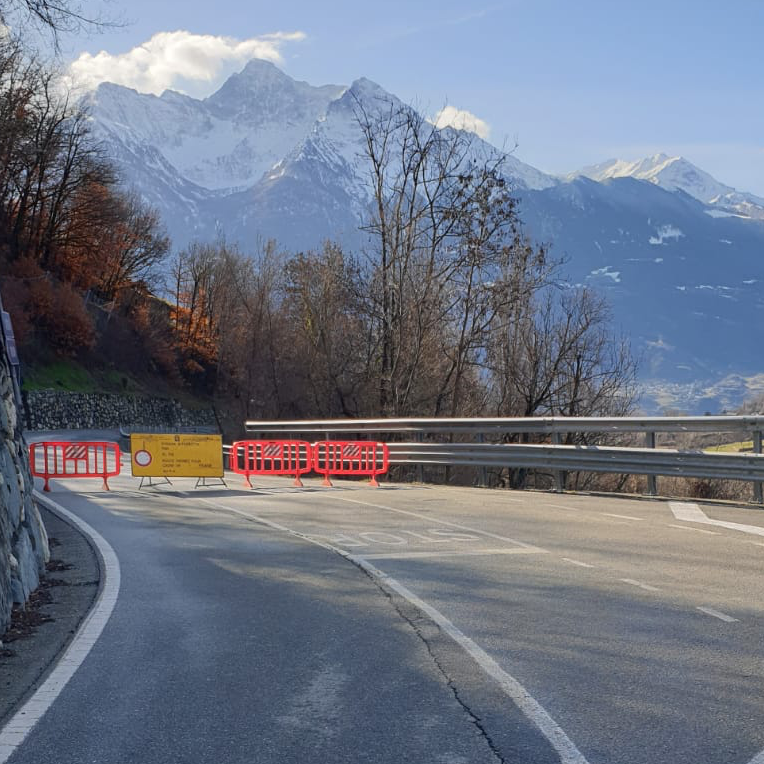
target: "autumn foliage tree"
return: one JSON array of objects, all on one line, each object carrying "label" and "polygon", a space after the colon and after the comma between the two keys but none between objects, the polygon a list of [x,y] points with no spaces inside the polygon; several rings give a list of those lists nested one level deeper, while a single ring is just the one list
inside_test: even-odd
[{"label": "autumn foliage tree", "polygon": [[167,254],[169,243],[155,211],[145,206],[136,196],[118,188],[116,174],[89,133],[87,115],[69,99],[55,75],[26,52],[18,41],[5,36],[0,39],[0,257],[3,297],[20,329],[20,339],[31,339],[34,331],[59,352],[70,354],[94,344],[94,326],[82,299],[87,293],[103,301],[116,301],[121,290],[136,282],[151,280],[154,269]]}]

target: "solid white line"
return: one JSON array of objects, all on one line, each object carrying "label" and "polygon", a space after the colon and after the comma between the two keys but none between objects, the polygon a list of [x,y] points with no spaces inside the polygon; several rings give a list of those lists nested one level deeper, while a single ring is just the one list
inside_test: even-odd
[{"label": "solid white line", "polygon": [[291,529],[267,519],[223,504],[200,498],[203,503],[225,510],[302,539],[339,554],[357,565],[378,581],[402,596],[425,613],[478,663],[485,673],[496,681],[504,692],[517,706],[531,723],[535,725],[558,753],[562,764],[588,764],[587,760],[547,712],[516,679],[503,670],[487,653],[461,631],[439,611],[418,597],[396,580],[368,562],[361,556],[352,555],[330,544]]},{"label": "solid white line", "polygon": [[119,562],[112,547],[95,529],[68,510],[34,490],[36,501],[78,528],[92,543],[98,551],[102,562],[102,585],[93,606],[78,629],[73,639],[46,680],[23,706],[13,715],[0,732],[0,764],[4,764],[50,707],[82,663],[98,639],[111,615],[119,593],[121,576]]},{"label": "solid white line", "polygon": [[732,617],[714,609],[706,607],[697,607],[698,610],[721,620],[728,623],[739,622],[736,618]]},{"label": "solid white line", "polygon": [[346,498],[336,495],[332,495],[331,498],[347,502],[384,510],[415,517],[448,526],[476,533],[521,547],[541,551],[545,551],[534,545],[478,529],[415,512],[367,502]]},{"label": "solid white line", "polygon": [[560,558],[564,561],[577,566],[588,568],[593,568],[597,566],[573,559],[569,558]]},{"label": "solid white line", "polygon": [[718,532],[710,531],[703,529],[673,524],[669,524],[668,527],[689,531],[701,533],[709,535],[720,535]]},{"label": "solid white line", "polygon": [[452,557],[460,556],[503,555],[522,555],[542,553],[547,553],[543,550],[539,550],[519,548],[514,548],[508,549],[486,549],[452,550],[415,551],[401,552],[375,553],[368,554],[356,555],[365,559],[406,559],[429,558]]},{"label": "solid white line", "polygon": [[657,587],[637,581],[632,579],[623,578],[619,580],[625,583],[638,587],[647,591],[659,591],[661,590]]},{"label": "solid white line", "polygon": [[599,514],[611,517],[625,519],[629,520],[640,521],[644,519],[637,517],[618,514],[603,512]]}]

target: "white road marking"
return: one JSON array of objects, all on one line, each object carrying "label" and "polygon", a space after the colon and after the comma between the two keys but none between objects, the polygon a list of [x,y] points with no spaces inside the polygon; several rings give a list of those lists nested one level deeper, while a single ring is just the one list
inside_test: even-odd
[{"label": "white road marking", "polygon": [[593,568],[597,566],[573,559],[569,558],[560,558],[564,561],[577,566],[588,568]]},{"label": "white road marking", "polygon": [[[363,556],[351,555],[332,545],[267,519],[211,500],[200,498],[201,502],[233,513],[317,545],[341,555],[361,568],[380,583],[398,593],[426,614],[446,633],[475,660],[485,673],[496,681],[507,696],[512,700],[531,723],[535,725],[558,753],[562,764],[589,764],[585,758],[562,729],[545,710],[516,679],[502,669],[497,662],[461,631],[439,611],[421,599],[397,581],[365,560]],[[519,542],[511,542],[529,549],[539,549]],[[450,524],[465,530],[474,530],[465,527]],[[362,504],[366,502],[352,502]]]},{"label": "white road marking", "polygon": [[729,623],[735,622],[739,622],[739,620],[735,618],[714,609],[706,607],[697,607],[698,610],[723,621]]},{"label": "white road marking", "polygon": [[546,502],[545,506],[564,510],[571,511],[579,511],[580,508],[563,505],[547,503]]},{"label": "white road marking", "polygon": [[95,529],[62,506],[34,490],[35,500],[80,530],[90,541],[100,554],[103,580],[96,601],[67,648],[45,681],[31,697],[9,720],[0,732],[0,764],[6,762],[53,703],[87,656],[98,639],[110,617],[118,597],[121,577],[119,561],[112,547]]},{"label": "white road marking", "polygon": [[362,532],[357,535],[367,541],[372,543],[390,545],[406,545],[409,543],[406,539],[391,533],[383,532]]},{"label": "white road marking", "polygon": [[640,521],[644,519],[637,517],[611,513],[603,512],[599,514],[611,517],[623,519],[636,521]]},{"label": "white road marking", "polygon": [[539,550],[520,548],[505,548],[503,549],[480,549],[458,550],[408,551],[395,552],[362,554],[356,556],[365,559],[406,559],[429,558],[452,557],[456,556],[509,555],[545,554],[545,550]]},{"label": "white road marking", "polygon": [[496,534],[478,529],[415,512],[372,503],[347,498],[336,495],[331,495],[331,498],[337,500],[389,511],[415,517],[444,525],[506,542],[521,547],[540,551],[540,547]]},{"label": "white road marking", "polygon": [[647,591],[651,591],[656,592],[661,590],[659,588],[633,579],[621,578],[623,579],[618,579],[623,582],[640,588]]},{"label": "white road marking", "polygon": [[705,513],[697,504],[682,502],[668,502],[673,513],[676,518],[683,521],[701,523],[738,531],[754,535],[764,536],[764,527],[738,523],[716,520],[709,518]]},{"label": "white road marking", "polygon": [[690,531],[710,535],[721,535],[717,532],[692,527],[684,526],[673,524],[669,524],[668,527],[679,529],[686,531]]}]

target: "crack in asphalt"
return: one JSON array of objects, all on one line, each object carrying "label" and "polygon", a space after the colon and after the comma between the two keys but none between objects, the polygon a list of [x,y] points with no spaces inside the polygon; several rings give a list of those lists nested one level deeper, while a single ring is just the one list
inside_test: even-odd
[{"label": "crack in asphalt", "polygon": [[[455,682],[436,655],[430,641],[413,618],[406,614],[396,601],[396,596],[391,592],[365,568],[352,559],[340,555],[350,562],[365,575],[386,598],[402,620],[410,626],[416,635],[424,644],[428,654],[436,667],[444,678],[456,701],[469,718],[470,723],[475,727],[499,764],[508,764],[506,760],[479,717],[461,696]],[[436,628],[439,633],[443,633],[441,628],[424,615],[420,615],[418,620],[424,620],[427,624]],[[409,606],[415,608],[414,604]]]}]

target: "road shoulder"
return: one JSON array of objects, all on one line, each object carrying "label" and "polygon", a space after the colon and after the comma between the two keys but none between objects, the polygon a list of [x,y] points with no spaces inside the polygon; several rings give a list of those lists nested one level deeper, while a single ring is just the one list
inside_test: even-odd
[{"label": "road shoulder", "polygon": [[0,665],[0,726],[7,722],[21,705],[41,684],[71,641],[78,627],[92,606],[98,591],[100,576],[100,569],[97,556],[87,540],[77,529],[43,506],[37,504],[51,541],[51,562],[36,593],[32,621],[38,622],[30,628],[11,629],[4,639]]}]

